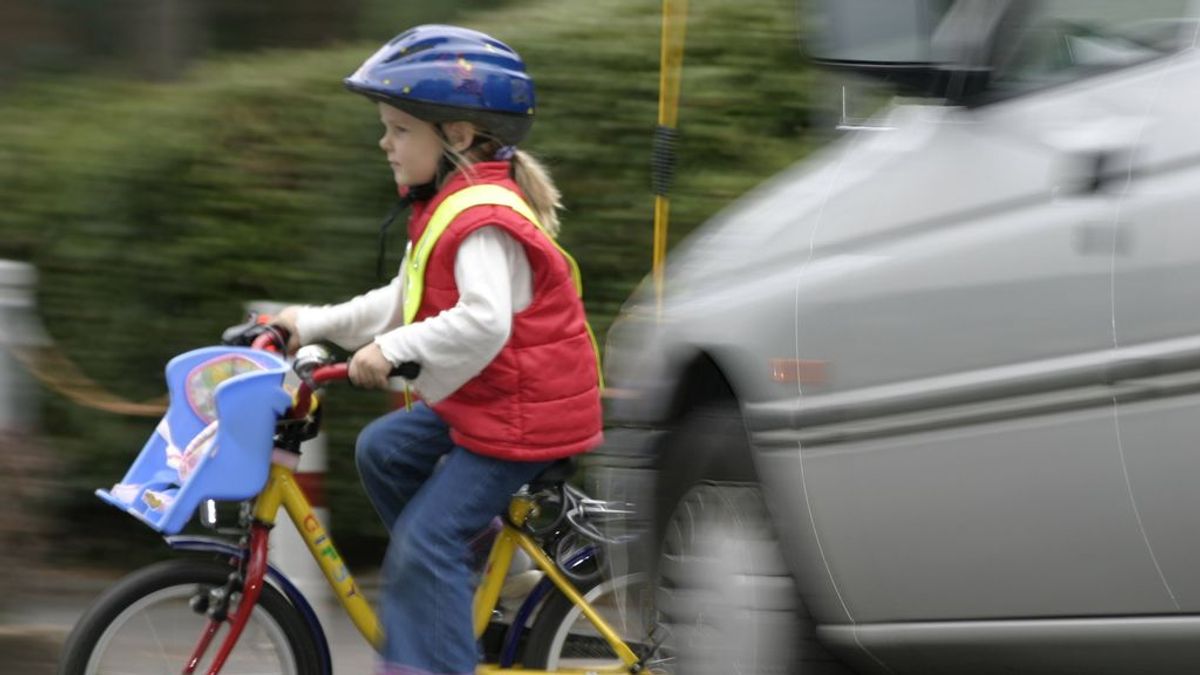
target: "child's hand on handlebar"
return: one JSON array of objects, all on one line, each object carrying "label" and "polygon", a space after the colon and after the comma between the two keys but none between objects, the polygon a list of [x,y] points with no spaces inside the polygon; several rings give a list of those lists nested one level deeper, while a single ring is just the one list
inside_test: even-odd
[{"label": "child's hand on handlebar", "polygon": [[284,309],[276,316],[271,320],[271,324],[281,327],[287,331],[288,341],[286,348],[286,353],[293,354],[298,350],[301,345],[297,325],[298,306],[289,306]]},{"label": "child's hand on handlebar", "polygon": [[358,350],[352,358],[349,364],[349,378],[354,385],[363,388],[388,388],[388,379],[393,369],[393,365],[382,353],[378,345],[373,342]]}]

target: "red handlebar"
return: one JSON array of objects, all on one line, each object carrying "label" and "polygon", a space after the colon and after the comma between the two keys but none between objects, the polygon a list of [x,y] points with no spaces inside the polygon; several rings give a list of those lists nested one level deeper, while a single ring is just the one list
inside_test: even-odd
[{"label": "red handlebar", "polygon": [[319,367],[313,370],[311,378],[313,382],[319,384],[327,382],[344,380],[348,379],[349,363],[340,363],[331,365]]},{"label": "red handlebar", "polygon": [[258,349],[278,354],[280,351],[275,344],[273,339],[273,335],[269,333],[263,333],[253,340],[251,347],[255,349]]},{"label": "red handlebar", "polygon": [[[326,382],[348,380],[349,365],[345,362],[316,368],[311,372],[310,381],[315,385],[320,385]],[[302,382],[296,394],[294,407],[286,414],[289,418],[298,419],[305,417],[310,412],[313,391],[308,382]],[[257,349],[276,354],[283,353],[276,342],[277,334],[269,331],[261,334],[252,341],[251,347]]]},{"label": "red handlebar", "polygon": [[[326,382],[344,380],[348,379],[349,364],[341,363],[316,368],[312,371],[311,378],[313,383],[319,385]],[[307,382],[302,382],[296,396],[296,402],[289,414],[294,420],[306,417],[311,408],[312,390]]]},{"label": "red handlebar", "polygon": [[[312,388],[308,382],[318,386],[324,383],[334,381],[341,381],[349,379],[349,366],[346,362],[315,368],[309,377],[307,382],[303,382],[297,392],[295,404],[288,416],[292,418],[301,418],[307,415],[311,407]],[[269,331],[261,334],[252,341],[251,347],[276,354],[283,353],[276,339],[283,339],[275,331]],[[393,375],[410,378],[415,378],[420,371],[420,367],[415,363],[405,363],[393,371]]]}]

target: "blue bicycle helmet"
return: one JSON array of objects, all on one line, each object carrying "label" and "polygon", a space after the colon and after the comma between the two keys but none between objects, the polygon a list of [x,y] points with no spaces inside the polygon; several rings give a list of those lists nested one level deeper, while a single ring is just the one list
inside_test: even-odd
[{"label": "blue bicycle helmet", "polygon": [[533,123],[535,105],[534,86],[519,55],[509,46],[481,32],[454,26],[432,24],[415,27],[396,36],[363,63],[343,84],[352,91],[391,105],[427,122],[470,121],[485,130],[506,145],[516,145],[526,136]]}]

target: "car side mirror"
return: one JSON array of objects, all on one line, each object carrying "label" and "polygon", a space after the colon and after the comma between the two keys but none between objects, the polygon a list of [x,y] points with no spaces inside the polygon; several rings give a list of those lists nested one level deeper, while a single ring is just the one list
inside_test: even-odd
[{"label": "car side mirror", "polygon": [[947,99],[952,104],[968,104],[986,89],[998,46],[1009,38],[1022,13],[1029,5],[1029,0],[809,0],[810,31],[805,43],[807,53],[817,65],[837,71],[846,71],[889,83],[901,94]]}]

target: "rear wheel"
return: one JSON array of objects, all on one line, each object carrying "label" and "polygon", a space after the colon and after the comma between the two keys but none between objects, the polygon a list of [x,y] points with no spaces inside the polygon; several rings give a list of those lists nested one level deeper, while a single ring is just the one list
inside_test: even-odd
[{"label": "rear wheel", "polygon": [[[543,604],[530,630],[523,660],[523,667],[541,670],[579,669],[621,666],[621,659],[581,610],[556,588]],[[577,590],[639,657],[646,657],[649,651],[649,590],[643,575],[635,574],[606,579],[597,575]],[[656,670],[652,659],[650,673]]]},{"label": "rear wheel", "polygon": [[[60,675],[132,675],[182,672],[209,619],[193,608],[195,598],[207,599],[212,589],[224,587],[232,567],[216,561],[194,560],[173,560],[149,566],[126,577],[109,590],[86,612],[67,639],[59,669]],[[221,671],[223,675],[316,675],[321,669],[312,635],[296,608],[276,589],[266,584],[237,644]],[[228,631],[228,621],[220,628],[195,672],[205,673]],[[228,615],[234,615],[239,594],[234,595]]]}]

